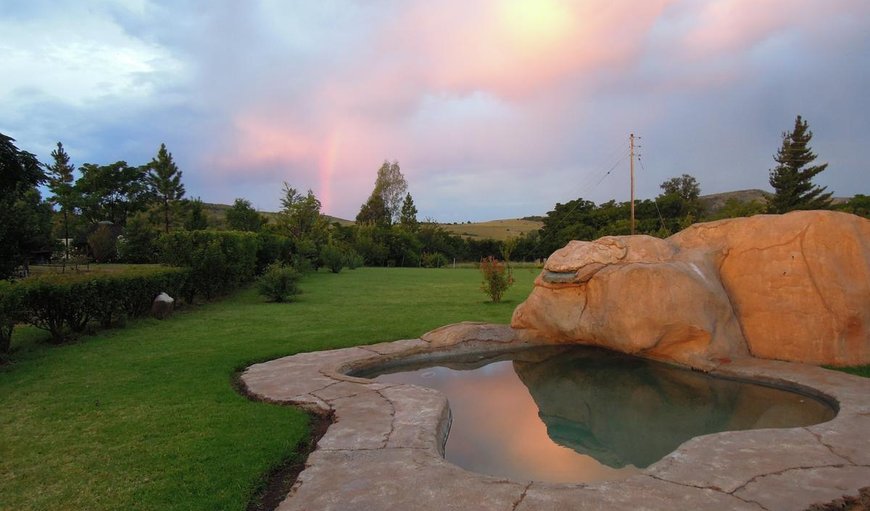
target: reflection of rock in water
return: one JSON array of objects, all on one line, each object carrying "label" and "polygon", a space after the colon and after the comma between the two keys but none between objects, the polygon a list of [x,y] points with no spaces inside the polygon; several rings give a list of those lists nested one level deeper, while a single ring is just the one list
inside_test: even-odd
[{"label": "reflection of rock in water", "polygon": [[606,465],[620,467],[630,464],[642,468],[654,463],[692,437],[720,431],[760,428],[803,426],[829,420],[835,413],[826,405],[808,397],[767,387],[714,378],[694,372],[594,348],[572,348],[540,362],[515,360],[514,367],[521,380],[527,387],[540,410],[539,414],[553,440],[578,452],[591,455]]}]

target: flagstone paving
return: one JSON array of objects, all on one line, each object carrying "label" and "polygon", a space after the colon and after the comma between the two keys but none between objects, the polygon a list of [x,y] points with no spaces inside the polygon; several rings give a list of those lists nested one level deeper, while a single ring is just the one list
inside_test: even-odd
[{"label": "flagstone paving", "polygon": [[438,391],[414,386],[385,384],[346,375],[356,369],[411,357],[436,359],[450,353],[481,353],[525,346],[507,326],[466,323],[436,331],[417,339],[330,351],[300,354],[250,366],[241,377],[251,395],[270,402],[294,404],[316,412],[334,412],[334,421],[309,457],[291,492],[278,510],[431,510],[472,509],[505,511],[591,509],[621,510],[666,509],[799,510],[846,495],[857,495],[860,488],[870,486],[870,380],[812,366],[748,358],[731,361],[714,369],[715,374],[762,381],[815,394],[840,407],[836,418],[810,427],[723,432],[691,439],[657,463],[626,480],[581,484],[560,484],[507,480],[470,472],[445,461],[443,454],[451,417],[447,399]]}]

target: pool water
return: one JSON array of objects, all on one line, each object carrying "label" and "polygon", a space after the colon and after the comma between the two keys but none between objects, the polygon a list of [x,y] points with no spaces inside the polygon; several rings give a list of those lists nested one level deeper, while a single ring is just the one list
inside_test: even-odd
[{"label": "pool water", "polygon": [[437,389],[447,396],[454,417],[446,445],[446,459],[470,471],[513,479],[555,482],[588,482],[629,477],[675,450],[680,444],[693,437],[721,431],[805,426],[830,420],[836,413],[827,403],[810,396],[767,386],[713,377],[700,373],[596,348],[573,346],[536,348],[489,356],[465,356],[432,362],[397,365],[354,374],[387,383],[413,384]]}]

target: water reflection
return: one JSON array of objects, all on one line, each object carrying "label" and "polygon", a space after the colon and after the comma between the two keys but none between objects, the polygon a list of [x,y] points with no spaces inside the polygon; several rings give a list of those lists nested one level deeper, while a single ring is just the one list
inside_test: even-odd
[{"label": "water reflection", "polygon": [[767,387],[713,378],[701,374],[603,350],[583,347],[552,347],[515,352],[488,359],[455,359],[433,367],[409,366],[395,367],[377,377],[377,381],[415,384],[438,389],[447,394],[454,417],[446,448],[446,459],[469,470],[513,479],[559,482],[577,482],[623,478],[664,457],[688,438],[718,431],[758,428],[803,426],[829,420],[835,413],[820,401],[801,395]]}]

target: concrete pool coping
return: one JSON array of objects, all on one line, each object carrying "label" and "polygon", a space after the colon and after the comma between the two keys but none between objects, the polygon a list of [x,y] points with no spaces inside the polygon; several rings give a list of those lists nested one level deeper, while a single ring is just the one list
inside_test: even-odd
[{"label": "concrete pool coping", "polygon": [[451,419],[446,397],[436,390],[408,385],[378,383],[346,374],[355,370],[410,357],[438,359],[446,354],[475,353],[482,354],[533,345],[522,341],[508,326],[468,323],[445,327],[416,339],[289,356],[249,367],[240,377],[250,394],[265,401],[297,405],[314,412],[333,413],[335,419],[310,456],[288,497],[278,506],[278,510],[315,510],[470,509],[516,511],[543,509],[691,509],[800,510],[847,495],[857,495],[862,487],[870,486],[870,379],[806,365],[750,358],[719,364],[713,374],[757,381],[814,394],[836,404],[840,410],[833,420],[808,427],[724,432],[693,438],[658,462],[629,479],[581,484],[560,484],[510,480],[469,472],[443,459],[443,449]]}]

